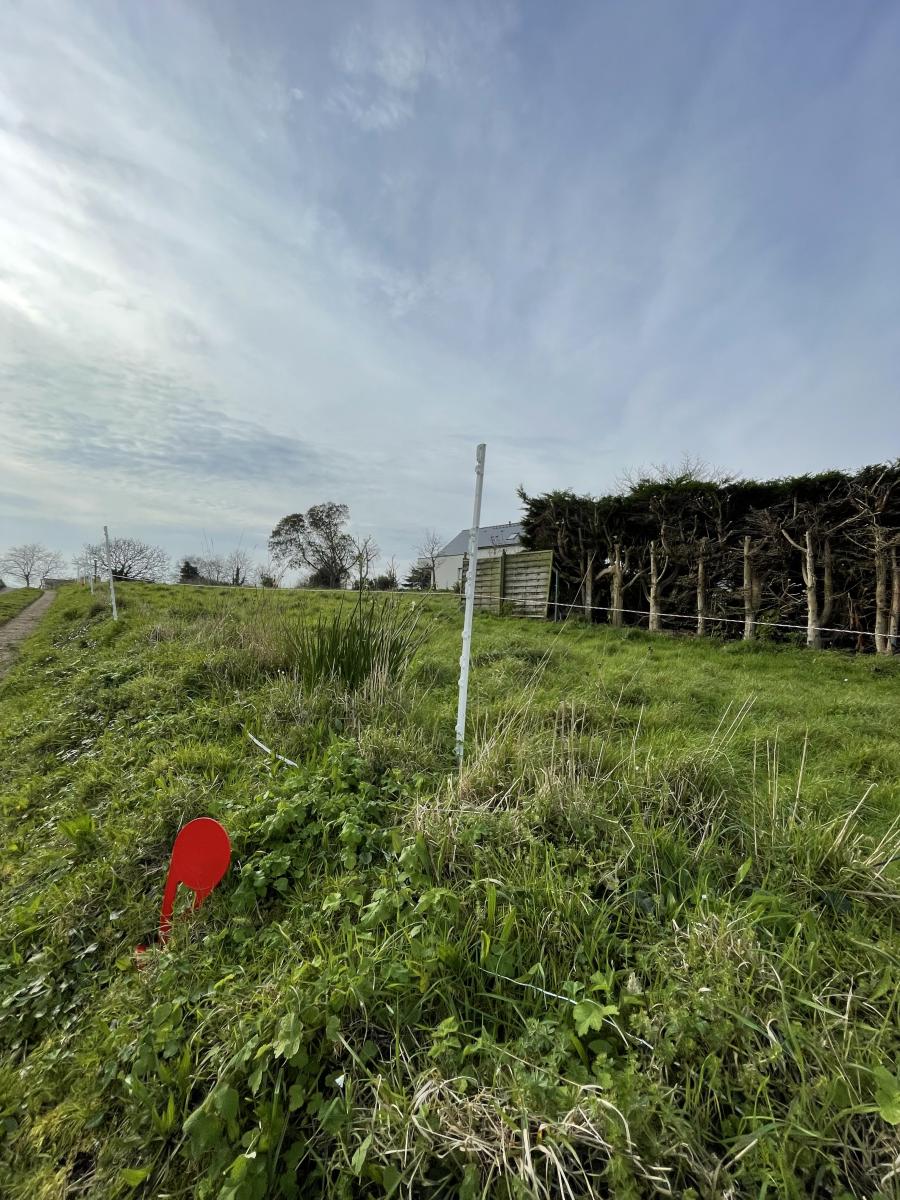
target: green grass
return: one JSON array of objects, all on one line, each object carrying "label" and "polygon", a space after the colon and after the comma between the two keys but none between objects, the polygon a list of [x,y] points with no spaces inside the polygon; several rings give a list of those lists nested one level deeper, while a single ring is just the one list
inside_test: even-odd
[{"label": "green grass", "polygon": [[25,608],[38,599],[41,594],[40,589],[32,588],[20,588],[0,593],[0,625],[4,624],[18,614]]},{"label": "green grass", "polygon": [[[897,1195],[900,1109],[900,893],[898,704],[897,662],[481,616],[475,621],[469,759],[461,777],[452,768],[460,613],[451,597],[412,598],[423,643],[403,673],[372,672],[349,688],[336,670],[297,676],[286,668],[284,628],[330,629],[338,601],[322,594],[236,592],[121,585],[121,621],[83,590],[65,587],[0,689],[0,904],[0,1190],[12,1200],[51,1197],[476,1196],[838,1198]],[[178,918],[171,943],[136,969],[133,950],[154,928],[170,846],[180,825],[201,813],[221,819],[233,837],[233,868],[199,914]],[[260,752],[248,732],[300,765],[294,769]]]}]

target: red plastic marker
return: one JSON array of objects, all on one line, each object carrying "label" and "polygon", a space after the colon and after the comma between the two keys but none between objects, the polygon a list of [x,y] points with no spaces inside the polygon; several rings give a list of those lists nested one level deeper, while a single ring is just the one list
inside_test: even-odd
[{"label": "red plastic marker", "polygon": [[[211,818],[201,817],[190,822],[179,831],[174,844],[162,902],[159,930],[159,944],[164,945],[168,939],[178,885],[182,884],[195,893],[193,908],[198,909],[206,898],[222,879],[230,864],[231,848],[227,832],[220,823]],[[147,948],[140,946],[138,952],[142,952]]]}]

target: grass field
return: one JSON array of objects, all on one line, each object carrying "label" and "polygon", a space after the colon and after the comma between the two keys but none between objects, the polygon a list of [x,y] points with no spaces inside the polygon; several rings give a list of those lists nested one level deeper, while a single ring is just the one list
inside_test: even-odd
[{"label": "grass field", "polygon": [[19,588],[0,593],[0,625],[4,624],[40,597],[41,593],[40,589],[34,588]]},{"label": "grass field", "polygon": [[[479,616],[475,622],[469,763],[460,778],[452,768],[460,615],[451,597],[419,598],[414,660],[349,684],[317,677],[310,643],[325,636],[338,600],[318,594],[236,592],[122,585],[118,625],[85,589],[65,588],[0,689],[2,872],[0,876],[0,1191],[12,1200],[52,1197],[493,1197],[874,1198],[900,1195],[900,861],[899,662]],[[170,946],[135,965],[134,947],[153,931],[170,847],[180,825],[199,814],[219,818],[233,838],[233,869],[199,914],[178,919]],[[248,732],[300,765],[291,768],[258,750]]]}]

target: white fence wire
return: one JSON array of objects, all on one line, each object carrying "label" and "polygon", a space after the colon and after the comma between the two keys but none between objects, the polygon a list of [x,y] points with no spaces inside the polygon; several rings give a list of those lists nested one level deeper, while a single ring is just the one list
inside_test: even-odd
[{"label": "white fence wire", "polygon": [[[813,626],[795,623],[770,621],[753,617],[752,623],[754,627],[762,626],[807,632],[811,629],[823,633],[832,633],[872,637],[881,636],[890,637],[890,634],[879,635],[872,631],[837,627]],[[617,611],[623,614],[651,617],[650,611],[623,607],[617,609],[610,606],[596,605],[585,605],[579,602],[561,603],[555,605],[553,600],[545,607],[567,610],[566,616],[589,611],[612,613]],[[746,618],[728,617],[707,613],[703,617],[707,624],[722,623],[746,626]],[[688,614],[660,610],[657,614],[660,620],[676,619],[687,620],[697,623],[698,613]],[[518,607],[523,607],[524,603],[521,599],[512,597],[501,597],[502,601],[514,602]]]}]

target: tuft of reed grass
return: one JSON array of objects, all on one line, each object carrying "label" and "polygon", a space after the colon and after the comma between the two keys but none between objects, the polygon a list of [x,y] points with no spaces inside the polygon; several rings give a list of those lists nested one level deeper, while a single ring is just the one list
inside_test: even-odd
[{"label": "tuft of reed grass", "polygon": [[310,690],[322,683],[335,684],[349,690],[357,690],[367,684],[379,689],[401,677],[425,637],[418,625],[418,612],[410,606],[401,606],[394,600],[365,599],[361,596],[351,605],[342,604],[329,614],[321,613],[311,622],[298,613],[289,611],[282,616],[278,627],[281,655],[285,668],[293,674],[305,689]]}]

